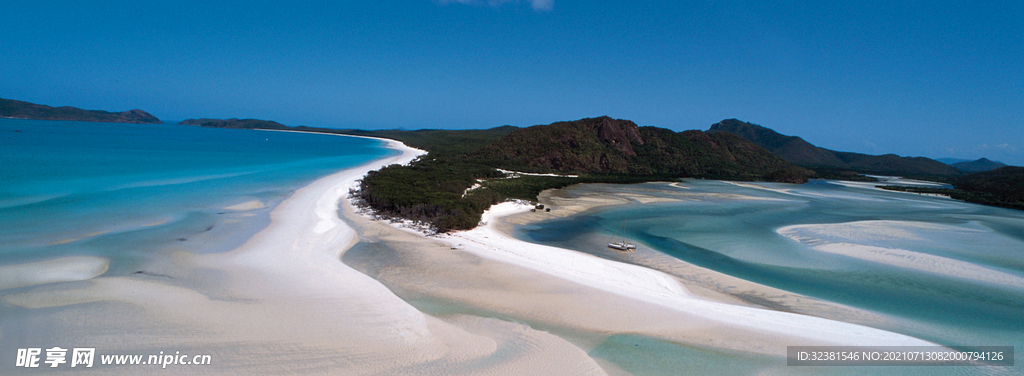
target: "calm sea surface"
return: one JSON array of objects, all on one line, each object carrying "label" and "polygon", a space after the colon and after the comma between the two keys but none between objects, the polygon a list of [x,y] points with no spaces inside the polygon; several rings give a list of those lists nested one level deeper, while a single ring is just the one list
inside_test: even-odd
[{"label": "calm sea surface", "polygon": [[[0,264],[11,264],[64,256],[83,255],[103,256],[111,260],[109,275],[127,272],[149,259],[153,252],[170,248],[198,252],[219,251],[240,242],[267,223],[269,210],[295,190],[318,177],[395,153],[376,140],[300,133],[206,128],[166,124],[122,124],[0,119]],[[209,233],[218,233],[222,239],[211,243]]]}]

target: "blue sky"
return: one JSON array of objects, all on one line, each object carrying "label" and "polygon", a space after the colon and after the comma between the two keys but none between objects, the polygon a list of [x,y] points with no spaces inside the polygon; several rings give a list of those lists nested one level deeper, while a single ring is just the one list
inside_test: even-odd
[{"label": "blue sky", "polygon": [[1024,166],[1024,1],[748,1],[391,0],[361,1],[31,1],[5,2],[0,23],[0,98],[114,111],[141,108],[169,121],[193,117],[236,117],[272,119],[286,124],[349,128],[487,128],[506,124],[525,126],[604,115],[677,130],[704,129],[727,117],[753,122],[836,150],[935,157],[989,158]]}]

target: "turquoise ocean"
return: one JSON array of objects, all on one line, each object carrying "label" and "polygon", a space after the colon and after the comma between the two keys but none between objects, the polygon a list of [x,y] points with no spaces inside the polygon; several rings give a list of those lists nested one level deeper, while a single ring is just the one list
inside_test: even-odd
[{"label": "turquoise ocean", "polygon": [[[641,203],[600,208],[572,216],[518,227],[514,234],[518,239],[575,250],[611,259],[628,260],[602,245],[614,233],[673,258],[739,278],[784,290],[881,314],[894,320],[876,327],[963,349],[979,346],[1014,346],[1017,352],[1024,350],[1024,212],[971,204],[944,198],[875,189],[875,184],[815,180],[803,185],[764,183],[737,184],[719,181],[685,180],[678,184],[596,185],[581,189],[570,187],[562,192],[570,197],[596,193],[629,193],[677,201]],[[636,336],[619,335],[593,350],[591,355],[609,360],[636,374],[755,374],[765,366],[787,374],[1024,374],[1018,360],[1015,367],[786,367],[784,360],[772,360],[660,342]],[[856,253],[842,254],[816,248],[830,245],[836,249],[854,249]],[[864,256],[882,253],[886,262]]]},{"label": "turquoise ocean", "polygon": [[229,251],[269,223],[269,211],[292,192],[322,176],[397,153],[378,140],[304,133],[206,128],[172,124],[122,124],[0,119],[0,266],[68,256],[99,256],[111,260],[107,275],[129,274],[169,249],[197,252]]}]

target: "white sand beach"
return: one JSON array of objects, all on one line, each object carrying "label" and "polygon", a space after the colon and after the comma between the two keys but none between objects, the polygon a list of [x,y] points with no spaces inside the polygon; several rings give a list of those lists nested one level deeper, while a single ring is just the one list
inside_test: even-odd
[{"label": "white sand beach", "polygon": [[[271,224],[234,251],[221,254],[198,255],[182,253],[168,262],[151,265],[143,272],[124,277],[100,277],[80,271],[71,261],[30,266],[64,273],[59,276],[48,276],[46,281],[11,281],[12,285],[86,279],[72,284],[49,284],[30,291],[2,296],[3,303],[29,309],[32,320],[50,323],[46,329],[31,327],[3,334],[6,338],[30,337],[60,345],[67,343],[87,343],[101,353],[152,354],[167,350],[196,354],[212,354],[213,365],[188,367],[189,374],[488,374],[500,375],[530,373],[605,374],[583,351],[561,338],[518,324],[481,317],[449,317],[446,322],[418,311],[375,280],[344,265],[338,257],[355,242],[355,234],[337,215],[339,204],[358,180],[371,170],[395,163],[407,163],[424,152],[389,141],[389,146],[402,154],[324,177],[299,190],[271,211]],[[159,367],[125,366],[82,370],[81,374],[155,374],[165,370]]]},{"label": "white sand beach", "polygon": [[[502,216],[528,211],[531,207],[512,203],[503,203],[493,207],[484,215],[483,222],[488,224],[469,231],[458,232],[443,240],[455,247],[488,258],[539,271],[590,287],[661,306],[710,322],[750,331],[750,342],[755,342],[766,333],[804,343],[827,345],[933,345],[925,341],[868,327],[803,315],[727,304],[700,298],[688,293],[678,280],[658,271],[599,258],[573,251],[524,242],[507,236],[495,230],[490,222]],[[751,348],[738,348],[745,351]]]}]

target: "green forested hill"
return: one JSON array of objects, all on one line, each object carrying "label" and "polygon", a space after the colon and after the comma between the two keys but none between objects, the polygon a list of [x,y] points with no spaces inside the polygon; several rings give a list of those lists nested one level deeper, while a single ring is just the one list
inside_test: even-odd
[{"label": "green forested hill", "polygon": [[0,117],[41,120],[122,123],[162,123],[159,119],[144,111],[136,109],[122,112],[111,112],[96,110],[85,110],[73,107],[53,107],[14,100],[0,99]]},{"label": "green forested hill", "polygon": [[1007,166],[1007,165],[1000,162],[992,161],[986,158],[981,158],[977,160],[954,163],[950,164],[950,165],[959,170],[967,173],[971,173],[995,170],[996,169]]},{"label": "green forested hill", "polygon": [[604,118],[599,118],[540,125],[519,129],[485,146],[472,155],[482,163],[497,167],[519,171],[544,173],[561,172],[628,173],[629,169],[628,157],[636,155],[631,143],[640,140],[636,124],[629,121]]},{"label": "green forested hill", "polygon": [[710,177],[727,179],[805,182],[810,172],[781,159],[763,148],[740,137],[729,134],[711,134],[695,130],[680,132],[654,127],[639,127],[631,121],[599,117],[520,129],[488,145],[472,155],[483,163],[502,168],[531,172],[595,173],[692,177]]},{"label": "green forested hill", "polygon": [[261,120],[257,119],[239,119],[235,118],[229,119],[214,119],[202,118],[200,119],[188,119],[180,122],[179,124],[200,126],[205,127],[227,128],[244,129],[259,129],[282,130],[288,130],[292,128],[274,121]]},{"label": "green forested hill", "polygon": [[[737,136],[728,134],[710,134],[699,131],[678,132],[652,127],[639,127],[631,121],[601,117],[522,128],[501,127],[482,131],[343,131],[343,133],[393,138],[430,151],[427,156],[407,166],[391,166],[370,173],[362,180],[359,191],[354,193],[361,203],[383,216],[410,219],[430,225],[440,232],[475,227],[483,211],[495,203],[511,198],[534,200],[540,191],[580,183],[627,183],[697,177],[743,180],[762,180],[804,183],[811,172],[787,162],[756,145]],[[572,176],[507,176],[496,169],[538,173],[574,174]]]},{"label": "green forested hill", "polygon": [[877,155],[835,151],[815,146],[799,137],[782,135],[768,128],[734,119],[727,119],[711,126],[708,133],[730,133],[738,135],[761,146],[788,161],[804,167],[814,168],[820,172],[849,170],[861,173],[884,175],[894,175],[924,178],[946,178],[959,175],[960,171],[941,162],[922,157],[901,157],[894,154]]}]

